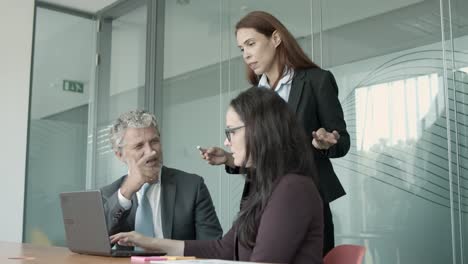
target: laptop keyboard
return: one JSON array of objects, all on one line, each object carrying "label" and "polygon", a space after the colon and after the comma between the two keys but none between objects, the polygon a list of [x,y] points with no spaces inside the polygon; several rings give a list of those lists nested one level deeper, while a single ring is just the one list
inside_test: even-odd
[{"label": "laptop keyboard", "polygon": [[111,253],[112,256],[116,257],[120,257],[139,256],[162,256],[167,254],[163,252],[157,252],[143,251],[127,250],[117,249],[113,249]]}]

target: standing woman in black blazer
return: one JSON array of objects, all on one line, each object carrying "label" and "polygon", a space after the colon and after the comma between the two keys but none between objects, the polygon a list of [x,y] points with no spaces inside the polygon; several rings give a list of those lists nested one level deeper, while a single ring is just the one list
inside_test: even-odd
[{"label": "standing woman in black blazer", "polygon": [[[341,105],[338,98],[338,87],[332,74],[328,71],[321,69],[309,59],[292,35],[279,20],[270,14],[262,11],[255,11],[248,14],[237,23],[235,32],[238,46],[241,50],[246,67],[248,81],[253,85],[274,90],[287,102],[302,124],[308,136],[308,141],[313,151],[319,175],[319,187],[324,205],[324,255],[334,247],[334,228],[329,203],[342,196],[345,192],[334,171],[329,159],[342,157],[347,154],[350,147],[350,138],[346,128]],[[215,165],[225,164],[228,173],[238,173],[231,154],[218,147],[212,147],[201,150],[202,157],[210,164]],[[246,181],[243,197],[249,195],[249,185]]]}]

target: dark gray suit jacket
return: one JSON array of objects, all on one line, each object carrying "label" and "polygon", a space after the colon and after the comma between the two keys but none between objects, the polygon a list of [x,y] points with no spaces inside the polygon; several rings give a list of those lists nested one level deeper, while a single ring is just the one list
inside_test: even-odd
[{"label": "dark gray suit jacket", "polygon": [[321,151],[313,148],[316,164],[319,174],[319,187],[322,197],[325,202],[330,202],[344,195],[345,192],[333,169],[330,158],[336,158],[345,156],[350,148],[350,137],[347,131],[342,108],[338,98],[338,88],[334,76],[328,71],[318,68],[311,68],[302,70],[296,70],[292,82],[288,103],[305,129],[307,135],[310,143],[312,140],[312,132],[322,127],[329,131],[337,130],[340,135],[338,143],[326,151]]},{"label": "dark gray suit jacket", "polygon": [[[161,195],[160,199],[161,207],[161,216],[163,232],[165,238],[180,240],[201,240],[220,239],[223,233],[209,192],[204,182],[203,178],[199,176],[163,166],[161,173]],[[118,190],[127,174],[111,184],[101,188],[108,230],[110,235],[122,232],[134,231],[136,209],[139,204],[135,193],[132,198],[132,207],[126,211],[120,205],[118,198]]]}]

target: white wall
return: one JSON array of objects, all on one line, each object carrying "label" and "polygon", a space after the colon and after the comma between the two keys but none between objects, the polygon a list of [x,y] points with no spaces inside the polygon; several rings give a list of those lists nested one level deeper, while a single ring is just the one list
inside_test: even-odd
[{"label": "white wall", "polygon": [[1,142],[0,161],[0,180],[2,184],[2,197],[8,200],[2,209],[2,217],[0,217],[0,240],[21,242],[22,238],[25,172],[26,148],[28,112],[31,57],[33,33],[34,0],[27,0],[17,1],[13,0],[7,1],[1,0],[0,5],[0,32],[1,36],[0,47],[0,112],[2,116],[0,135]]}]

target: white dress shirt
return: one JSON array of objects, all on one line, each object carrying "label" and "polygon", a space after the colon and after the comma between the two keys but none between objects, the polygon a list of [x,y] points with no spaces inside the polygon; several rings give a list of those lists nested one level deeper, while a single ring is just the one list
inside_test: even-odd
[{"label": "white dress shirt", "polygon": [[[152,208],[153,222],[155,238],[164,238],[162,227],[161,212],[160,200],[161,192],[161,169],[159,175],[159,181],[149,186],[147,192],[146,190],[146,195],[150,204],[151,210]],[[119,204],[126,210],[130,209],[132,205],[132,201],[123,196],[121,193],[120,187],[118,191],[118,196]],[[141,188],[136,194],[137,196],[138,202],[141,202],[142,190]]]},{"label": "white dress shirt", "polygon": [[[286,69],[283,73],[283,77],[279,80],[275,90],[276,93],[287,102],[288,102],[290,92],[292,83],[292,81],[294,74],[294,70],[292,69]],[[262,75],[259,81],[258,86],[259,87],[271,89],[266,74],[262,74]]]}]

